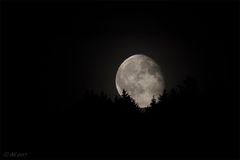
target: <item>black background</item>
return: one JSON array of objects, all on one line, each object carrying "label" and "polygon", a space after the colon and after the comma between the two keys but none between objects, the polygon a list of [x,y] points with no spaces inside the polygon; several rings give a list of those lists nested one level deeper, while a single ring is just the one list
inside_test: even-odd
[{"label": "black background", "polygon": [[[10,2],[3,2],[1,6],[2,52],[2,79],[2,131],[3,151],[30,152],[34,158],[34,146],[39,149],[38,142],[47,137],[48,133],[43,126],[49,121],[54,124],[59,111],[66,110],[79,99],[85,90],[92,89],[97,92],[104,91],[110,98],[117,94],[115,86],[115,75],[118,67],[122,61],[133,54],[145,54],[153,58],[162,68],[166,83],[166,89],[169,90],[182,82],[186,75],[190,75],[198,81],[200,89],[207,94],[216,93],[214,101],[219,101],[214,105],[221,105],[221,98],[227,95],[228,105],[223,107],[218,106],[210,107],[211,112],[217,108],[216,115],[212,115],[212,122],[218,120],[217,125],[224,123],[222,128],[215,133],[220,132],[219,139],[226,148],[212,152],[197,152],[196,157],[207,156],[232,157],[236,156],[238,139],[237,135],[238,127],[238,79],[239,70],[238,61],[238,37],[239,3],[232,1],[196,1],[192,2],[188,1],[177,2],[173,1],[153,1],[149,2],[139,1],[78,1],[68,2],[58,1],[46,2],[42,1],[36,2]],[[171,151],[167,156],[162,153],[150,156],[163,157],[171,157]],[[84,157],[83,153],[79,151],[69,155]],[[50,156],[49,152],[37,152],[38,156],[43,155]],[[56,150],[53,155],[62,155]],[[192,154],[187,152],[184,156]],[[37,138],[36,143],[32,142]]]}]

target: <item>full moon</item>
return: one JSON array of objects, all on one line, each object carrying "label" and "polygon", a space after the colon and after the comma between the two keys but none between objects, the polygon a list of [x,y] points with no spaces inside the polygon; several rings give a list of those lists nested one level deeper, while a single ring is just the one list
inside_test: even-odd
[{"label": "full moon", "polygon": [[158,98],[158,96],[162,94],[164,89],[164,79],[159,65],[151,58],[145,55],[140,54],[136,54],[136,55],[131,56],[124,61],[122,63],[119,67],[116,75],[116,79],[115,81],[117,90],[120,95],[122,95],[122,93],[123,89],[127,91],[129,95],[133,98],[140,108],[144,108],[149,106],[153,97]]}]

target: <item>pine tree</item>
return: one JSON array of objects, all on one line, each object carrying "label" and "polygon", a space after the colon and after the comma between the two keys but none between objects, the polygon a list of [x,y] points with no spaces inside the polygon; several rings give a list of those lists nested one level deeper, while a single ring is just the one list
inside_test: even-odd
[{"label": "pine tree", "polygon": [[139,108],[134,99],[129,95],[125,89],[123,89],[122,93],[121,97],[122,96],[123,103],[124,107],[125,107],[129,110],[135,111],[139,111]]},{"label": "pine tree", "polygon": [[155,97],[153,95],[152,101],[151,99],[150,107],[155,107],[157,103],[157,101]]}]

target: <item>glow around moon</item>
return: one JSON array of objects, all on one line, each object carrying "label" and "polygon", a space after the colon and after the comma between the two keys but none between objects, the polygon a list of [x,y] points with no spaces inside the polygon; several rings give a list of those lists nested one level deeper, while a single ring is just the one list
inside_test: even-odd
[{"label": "glow around moon", "polygon": [[120,95],[122,94],[123,89],[125,89],[128,93],[135,101],[139,106],[140,108],[144,108],[148,106],[149,106],[154,95],[156,99],[161,93],[162,95],[164,88],[164,79],[159,65],[151,58],[145,55],[139,54],[132,56],[128,58],[122,63],[118,69],[116,76],[116,82],[115,80],[117,90]]}]

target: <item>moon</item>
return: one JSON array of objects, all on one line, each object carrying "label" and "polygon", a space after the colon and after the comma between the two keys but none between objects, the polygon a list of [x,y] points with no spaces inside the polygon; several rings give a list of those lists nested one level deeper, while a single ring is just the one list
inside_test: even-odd
[{"label": "moon", "polygon": [[163,93],[164,87],[164,78],[161,70],[159,65],[151,58],[145,55],[141,54],[137,54],[131,56],[122,62],[122,64],[120,65],[116,74],[115,84],[119,95],[123,95],[122,94],[123,89],[127,91],[129,95],[133,98],[140,108],[144,108],[149,106],[154,95],[155,99],[156,98]]}]

